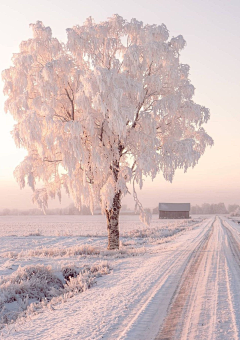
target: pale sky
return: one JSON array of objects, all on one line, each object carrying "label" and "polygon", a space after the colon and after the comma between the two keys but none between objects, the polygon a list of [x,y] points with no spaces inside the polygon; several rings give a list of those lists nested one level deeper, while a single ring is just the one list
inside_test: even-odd
[{"label": "pale sky", "polygon": [[[47,26],[51,26],[54,36],[61,40],[66,40],[65,29],[84,22],[87,17],[92,16],[97,22],[106,20],[110,16],[116,13],[127,19],[136,18],[150,24],[165,24],[170,32],[170,37],[182,34],[188,43],[181,55],[181,62],[190,64],[190,78],[196,89],[194,101],[211,109],[211,120],[205,127],[215,143],[213,147],[208,149],[194,169],[190,169],[184,174],[182,170],[177,171],[173,183],[167,183],[160,174],[153,182],[146,180],[145,185],[138,195],[145,207],[155,207],[160,202],[189,202],[193,204],[225,202],[227,204],[236,203],[240,204],[240,114],[239,110],[240,86],[240,0],[232,0],[123,0],[119,1],[109,0],[68,1],[56,0],[43,0],[39,1],[31,0],[1,0],[0,9],[0,71],[10,66],[12,53],[18,52],[18,46],[21,41],[31,38],[31,31],[28,24],[41,20]],[[2,82],[0,82],[0,208],[17,208],[21,209],[34,207],[31,201],[31,193],[29,189],[20,190],[13,177],[14,169],[24,157],[25,152],[16,148],[11,136],[10,132],[14,123],[10,114],[5,114],[3,109],[4,97],[2,93]],[[129,206],[133,206],[133,200],[129,197],[125,201]],[[70,202],[66,197],[62,202],[63,207]],[[59,202],[55,201],[50,206],[59,206]]]}]

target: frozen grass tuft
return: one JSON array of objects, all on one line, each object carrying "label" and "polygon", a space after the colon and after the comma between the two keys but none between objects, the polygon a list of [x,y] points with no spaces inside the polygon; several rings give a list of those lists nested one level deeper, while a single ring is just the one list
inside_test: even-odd
[{"label": "frozen grass tuft", "polygon": [[96,278],[108,274],[110,271],[109,265],[105,262],[91,266],[85,266],[81,268],[71,265],[63,267],[60,273],[55,273],[50,266],[39,265],[33,266],[19,267],[17,271],[1,280],[0,283],[0,328],[3,328],[7,324],[12,323],[20,317],[25,317],[37,312],[45,306],[51,307],[62,302],[75,295],[88,289],[96,283]]},{"label": "frozen grass tuft", "polygon": [[99,255],[101,251],[97,248],[87,244],[85,245],[75,246],[63,248],[53,247],[43,247],[19,252],[21,253],[13,252],[8,252],[1,255],[1,256],[5,257],[14,258],[35,257],[67,257],[79,255]]},{"label": "frozen grass tuft", "polygon": [[37,236],[43,236],[39,229],[37,231],[32,233],[32,232],[25,236],[28,236],[26,237]]},{"label": "frozen grass tuft", "polygon": [[27,266],[23,268],[21,267],[15,272],[9,276],[6,277],[0,281],[0,311],[1,323],[5,324],[12,320],[16,319],[17,315],[23,310],[27,308],[28,304],[34,301],[41,301],[45,299],[49,300],[54,297],[60,295],[64,287],[63,283],[52,271],[50,266],[37,265],[39,266]]},{"label": "frozen grass tuft", "polygon": [[23,258],[36,257],[60,257],[83,256],[96,256],[99,258],[111,257],[112,258],[119,258],[131,256],[136,256],[145,253],[145,249],[138,249],[140,248],[132,249],[122,249],[111,251],[92,246],[88,244],[84,244],[86,245],[75,246],[63,248],[53,247],[44,247],[18,252],[10,252],[2,253],[0,257],[19,259]]},{"label": "frozen grass tuft", "polygon": [[160,244],[168,242],[175,238],[176,236],[180,235],[186,231],[195,228],[200,224],[199,220],[184,220],[180,221],[175,221],[171,223],[168,222],[168,225],[154,228],[137,229],[129,231],[124,233],[122,237],[123,238],[122,245],[124,247],[134,246],[142,244]]},{"label": "frozen grass tuft", "polygon": [[187,226],[181,226],[183,227],[178,226],[180,227],[172,228],[148,228],[140,230],[138,230],[138,229],[127,232],[124,233],[123,238],[151,238],[156,239],[169,237],[182,231],[187,228],[185,227]]}]

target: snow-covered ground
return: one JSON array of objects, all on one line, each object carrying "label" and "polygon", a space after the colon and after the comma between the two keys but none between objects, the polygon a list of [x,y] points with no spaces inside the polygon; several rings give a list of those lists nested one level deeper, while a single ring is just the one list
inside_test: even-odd
[{"label": "snow-covered ground", "polygon": [[[240,339],[240,225],[224,217],[195,217],[191,220],[159,220],[155,215],[149,228],[143,225],[136,216],[121,216],[120,226],[121,232],[121,249],[117,251],[106,251],[107,242],[106,223],[103,216],[44,216],[16,217],[0,217],[0,235],[1,239],[0,260],[0,289],[1,335],[3,339],[78,339],[83,340],[106,339],[110,340],[121,339],[137,340],[154,339]],[[65,273],[71,273],[74,279],[69,279]],[[44,278],[47,284],[41,285]],[[34,275],[29,274],[34,268]]]}]

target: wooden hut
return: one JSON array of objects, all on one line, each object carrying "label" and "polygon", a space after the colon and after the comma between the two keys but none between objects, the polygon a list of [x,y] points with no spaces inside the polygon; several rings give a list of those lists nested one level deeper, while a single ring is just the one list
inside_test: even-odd
[{"label": "wooden hut", "polygon": [[189,218],[190,207],[190,203],[159,203],[159,218],[162,219],[185,219]]}]

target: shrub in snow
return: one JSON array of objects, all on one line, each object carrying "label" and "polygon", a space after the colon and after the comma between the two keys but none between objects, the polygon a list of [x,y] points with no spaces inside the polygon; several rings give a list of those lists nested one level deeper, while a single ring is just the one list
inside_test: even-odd
[{"label": "shrub in snow", "polygon": [[110,270],[108,264],[99,264],[101,265],[87,266],[86,266],[82,268],[77,276],[73,277],[70,276],[69,279],[64,287],[66,292],[71,292],[76,293],[84,291],[92,286],[96,282],[95,279],[100,276],[108,274]]},{"label": "shrub in snow", "polygon": [[51,300],[51,298],[58,296],[63,293],[64,286],[62,281],[55,275],[54,275],[50,266],[37,265],[39,266],[27,266],[23,268],[20,267],[16,272],[0,281],[0,316],[2,320],[2,323],[6,323],[17,318],[18,314],[28,306],[31,302],[40,301],[44,299]]},{"label": "shrub in snow", "polygon": [[21,267],[9,277],[7,277],[1,280],[0,285],[1,289],[0,294],[1,301],[8,302],[16,301],[20,298],[25,297],[32,299],[40,300],[44,298],[50,298],[54,296],[59,295],[59,291],[64,288],[62,281],[52,272],[51,266],[38,265],[36,266],[27,266],[23,268]]},{"label": "shrub in snow", "polygon": [[85,266],[82,268],[78,268],[72,265],[63,267],[61,272],[63,279],[61,280],[53,271],[51,267],[42,265],[21,267],[15,272],[0,281],[0,327],[12,322],[17,319],[19,315],[24,316],[37,312],[38,310],[47,305],[51,306],[63,301],[63,298],[68,298],[91,287],[95,283],[97,277],[108,274],[110,270],[108,263],[101,263],[93,266]]},{"label": "shrub in snow", "polygon": [[29,236],[43,236],[39,230],[35,231],[37,232],[29,233],[27,236],[31,237]]},{"label": "shrub in snow", "polygon": [[62,273],[65,280],[68,281],[71,279],[69,278],[75,278],[79,273],[79,272],[74,265],[69,265],[71,266],[66,266],[62,268]]}]

